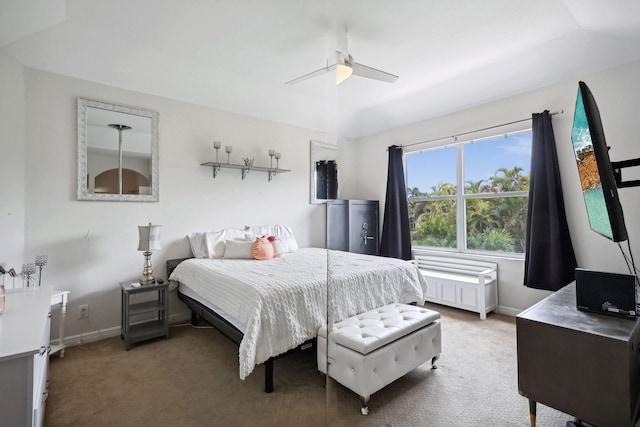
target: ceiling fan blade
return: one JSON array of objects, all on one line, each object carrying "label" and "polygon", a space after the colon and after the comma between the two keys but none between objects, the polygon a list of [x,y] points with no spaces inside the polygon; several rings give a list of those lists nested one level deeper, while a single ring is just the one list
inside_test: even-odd
[{"label": "ceiling fan blade", "polygon": [[308,79],[315,77],[319,75],[325,74],[335,69],[335,68],[337,64],[332,64],[334,65],[324,67],[309,73],[302,76],[289,81],[285,82],[285,84],[290,85],[295,84]]},{"label": "ceiling fan blade", "polygon": [[365,65],[354,62],[352,66],[353,70],[353,75],[382,81],[390,83],[394,83],[398,78],[398,76],[376,69]]}]

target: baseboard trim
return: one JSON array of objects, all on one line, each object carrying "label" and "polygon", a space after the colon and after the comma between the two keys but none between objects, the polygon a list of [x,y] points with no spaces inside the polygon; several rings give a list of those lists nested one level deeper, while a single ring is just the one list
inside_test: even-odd
[{"label": "baseboard trim", "polygon": [[[121,332],[121,327],[119,326],[81,333],[80,335],[65,336],[64,343],[66,347],[70,347],[84,344],[110,338],[120,336]],[[185,312],[181,313],[177,313],[169,316],[169,320],[170,326],[175,323],[179,323],[190,320],[191,316],[190,312]]]},{"label": "baseboard trim", "polygon": [[84,332],[78,335],[65,336],[64,342],[66,347],[70,347],[84,344],[118,336],[120,335],[121,331],[121,327],[112,327],[112,328],[97,330],[96,331]]},{"label": "baseboard trim", "polygon": [[[97,341],[104,339],[120,336],[121,330],[120,326],[87,332],[83,332],[81,335],[66,336],[64,342],[66,347],[70,347]],[[169,316],[169,320],[170,324],[185,322],[190,320],[191,316],[190,312],[184,312],[182,313],[177,313]],[[522,310],[510,307],[503,306],[499,306],[497,311],[498,313],[514,317],[518,315]]]},{"label": "baseboard trim", "polygon": [[498,309],[498,313],[506,315],[516,317],[519,313],[523,312],[521,311],[523,310],[510,307],[503,306],[499,306]]}]

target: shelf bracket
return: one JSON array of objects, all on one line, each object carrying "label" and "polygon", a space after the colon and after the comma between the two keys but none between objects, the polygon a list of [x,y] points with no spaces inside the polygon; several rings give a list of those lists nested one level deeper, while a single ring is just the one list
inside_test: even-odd
[{"label": "shelf bracket", "polygon": [[217,165],[212,166],[213,174],[213,178],[216,178],[217,174],[220,170],[220,166],[219,164]]},{"label": "shelf bracket", "polygon": [[244,180],[248,174],[250,170],[250,168],[242,168],[242,180]]},{"label": "shelf bracket", "polygon": [[268,173],[268,181],[271,182],[271,181],[275,176],[277,172],[276,170],[269,170]]}]

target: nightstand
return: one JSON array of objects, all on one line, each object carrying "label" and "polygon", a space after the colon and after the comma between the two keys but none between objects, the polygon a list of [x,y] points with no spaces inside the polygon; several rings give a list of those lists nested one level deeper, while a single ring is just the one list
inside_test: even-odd
[{"label": "nightstand", "polygon": [[[126,350],[130,350],[131,344],[142,341],[163,336],[168,339],[169,337],[168,320],[169,316],[168,295],[169,282],[167,281],[162,284],[142,285],[135,282],[121,282],[122,311],[121,326],[121,336],[125,341]],[[137,295],[141,301],[135,302]],[[142,294],[154,294],[150,296]]]}]

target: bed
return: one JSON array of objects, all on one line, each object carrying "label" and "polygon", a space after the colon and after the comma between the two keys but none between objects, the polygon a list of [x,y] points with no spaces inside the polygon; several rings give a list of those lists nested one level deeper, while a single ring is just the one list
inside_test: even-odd
[{"label": "bed", "polygon": [[362,312],[394,302],[411,303],[424,303],[427,284],[415,265],[402,260],[314,248],[302,248],[292,252],[283,254],[270,260],[194,258],[169,262],[170,280],[178,282],[178,296],[192,310],[192,322],[197,315],[203,317],[239,344],[239,377],[244,380],[260,364],[265,364],[265,392],[273,391],[273,359],[279,356],[308,345],[314,341],[319,327],[329,322],[333,323]]}]

